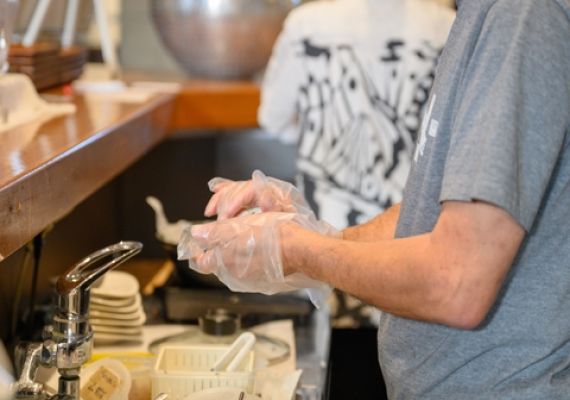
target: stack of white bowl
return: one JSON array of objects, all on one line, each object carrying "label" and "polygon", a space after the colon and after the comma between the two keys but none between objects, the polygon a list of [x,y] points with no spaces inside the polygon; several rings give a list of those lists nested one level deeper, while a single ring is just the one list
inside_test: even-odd
[{"label": "stack of white bowl", "polygon": [[122,342],[142,342],[142,327],[146,320],[139,291],[139,284],[136,278],[128,273],[120,271],[109,271],[91,289],[90,312],[89,320],[94,332],[94,339],[96,344],[110,344]]}]

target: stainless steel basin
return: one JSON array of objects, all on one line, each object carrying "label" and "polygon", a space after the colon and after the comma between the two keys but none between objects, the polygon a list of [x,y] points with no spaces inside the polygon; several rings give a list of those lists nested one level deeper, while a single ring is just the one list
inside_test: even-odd
[{"label": "stainless steel basin", "polygon": [[249,78],[265,67],[271,53],[272,47],[282,27],[283,22],[288,12],[302,0],[152,0],[151,7],[153,20],[161,38],[172,54],[190,75],[221,79],[240,79]]}]

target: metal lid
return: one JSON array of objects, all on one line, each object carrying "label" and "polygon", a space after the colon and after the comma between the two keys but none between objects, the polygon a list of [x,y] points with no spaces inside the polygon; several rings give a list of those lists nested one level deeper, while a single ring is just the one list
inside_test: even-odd
[{"label": "metal lid", "polygon": [[219,336],[233,335],[235,333],[240,329],[240,316],[225,309],[217,308],[218,309],[208,310],[207,314],[199,318],[199,325],[201,329],[205,334]]}]

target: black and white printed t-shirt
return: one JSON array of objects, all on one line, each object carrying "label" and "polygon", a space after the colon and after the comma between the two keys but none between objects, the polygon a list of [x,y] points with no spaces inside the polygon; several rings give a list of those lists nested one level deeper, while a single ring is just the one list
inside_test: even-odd
[{"label": "black and white printed t-shirt", "polygon": [[298,144],[298,185],[319,217],[338,228],[365,222],[386,208],[400,201],[413,156],[413,148],[433,80],[436,63],[455,16],[453,9],[428,0],[337,0],[312,2],[297,8],[289,16],[274,49],[262,87],[262,100],[258,115],[260,125],[271,133]]}]

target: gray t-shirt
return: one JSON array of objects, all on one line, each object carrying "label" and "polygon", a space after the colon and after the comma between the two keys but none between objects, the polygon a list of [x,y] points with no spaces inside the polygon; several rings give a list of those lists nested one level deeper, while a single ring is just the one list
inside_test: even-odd
[{"label": "gray t-shirt", "polygon": [[527,234],[494,307],[483,324],[475,330],[467,331],[385,315],[379,327],[379,356],[390,399],[522,399],[545,400],[570,399],[570,0],[464,0],[459,2],[457,19],[441,58],[404,196],[397,231],[398,238],[418,235],[432,230],[441,210],[441,202],[448,200],[483,200],[503,208],[526,230]]}]

